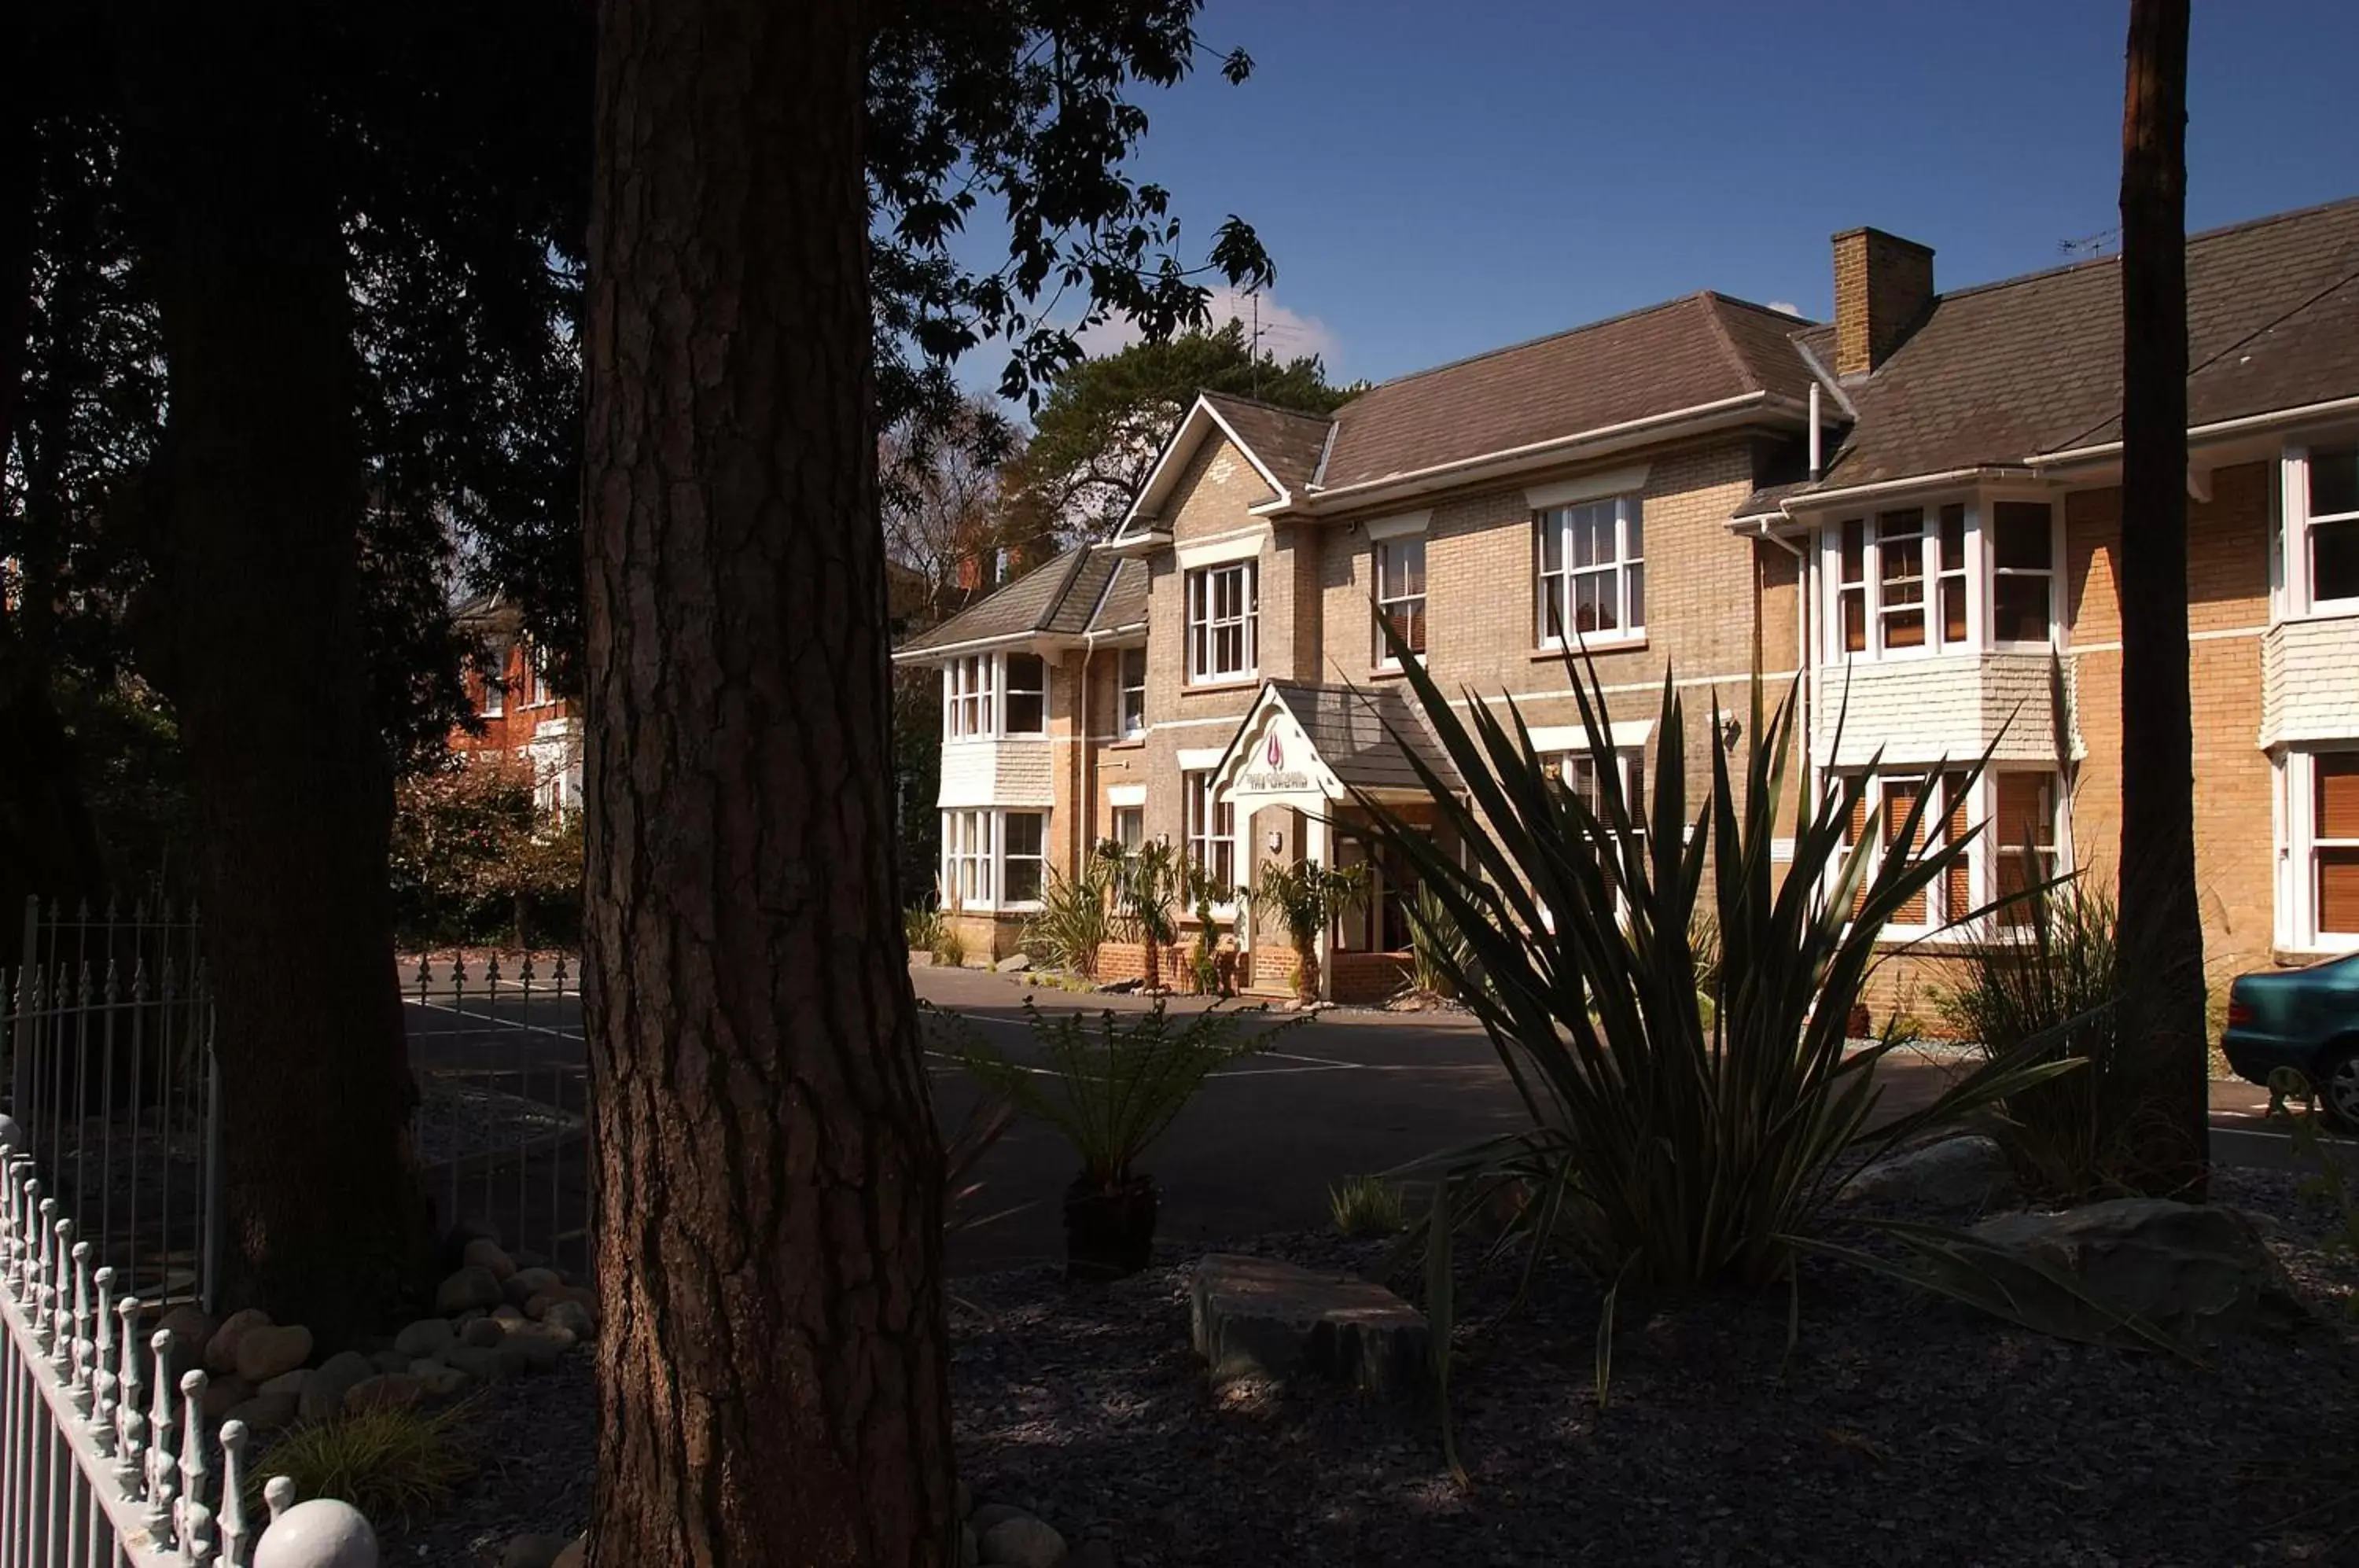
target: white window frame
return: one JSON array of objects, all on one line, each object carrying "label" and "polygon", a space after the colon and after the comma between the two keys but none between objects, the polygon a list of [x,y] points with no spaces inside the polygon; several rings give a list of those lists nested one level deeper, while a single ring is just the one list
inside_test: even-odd
[{"label": "white window frame", "polygon": [[2316,516],[2311,511],[2310,459],[2312,452],[2343,450],[2359,441],[2357,437],[2322,441],[2288,448],[2282,466],[2279,506],[2283,526],[2279,560],[2283,587],[2282,618],[2328,617],[2359,614],[2359,596],[2321,598],[2315,596],[2312,529],[2320,524],[2359,524],[2359,513],[2350,512]]},{"label": "white window frame", "polygon": [[[1371,545],[1371,573],[1375,588],[1375,619],[1372,626],[1372,658],[1375,670],[1390,671],[1401,668],[1384,635],[1383,624],[1398,607],[1416,606],[1416,639],[1410,652],[1422,659],[1429,633],[1428,622],[1429,565],[1425,536],[1421,533],[1404,533],[1395,537],[1375,539]],[[1418,553],[1416,592],[1402,592],[1393,581],[1395,552],[1412,549]]]},{"label": "white window frame", "polygon": [[[1926,887],[1927,913],[1923,923],[1887,922],[1883,934],[1894,940],[1941,943],[2011,938],[2021,933],[2002,912],[1961,924],[1964,917],[1991,904],[1998,895],[2001,855],[2010,848],[1997,842],[1998,780],[2003,774],[2029,772],[2046,778],[2051,789],[2048,877],[2069,874],[2072,867],[2069,794],[2061,772],[2054,768],[2001,768],[1988,769],[1968,788],[1963,807],[1950,822],[1951,833],[1974,835],[1968,848],[1964,909],[1950,909],[1951,890],[1947,876],[1937,878]],[[1927,854],[1937,852],[1944,839],[1932,836],[1948,807],[1941,794],[1968,770],[1954,760],[1946,766],[1897,765],[1870,776],[1868,822],[1874,837],[1868,877],[1872,878],[1886,851],[1886,791],[1889,785],[1915,785],[1934,794],[1925,814]],[[1825,774],[1827,792],[1841,790],[1864,769],[1847,769]],[[1830,890],[1841,870],[1840,857],[1828,871]]]},{"label": "white window frame", "polygon": [[973,654],[951,659],[944,666],[943,736],[947,741],[991,738],[998,734],[999,658],[995,654]]},{"label": "white window frame", "polygon": [[[1183,854],[1189,862],[1207,867],[1223,883],[1234,887],[1239,859],[1236,822],[1234,804],[1218,800],[1214,770],[1191,770],[1181,773],[1182,796]],[[1230,814],[1225,833],[1218,827],[1220,812]]]},{"label": "white window frame", "polygon": [[[1646,641],[1644,518],[1642,496],[1631,493],[1539,509],[1534,513],[1535,634],[1538,648],[1559,650],[1570,645],[1592,649],[1640,645]],[[1610,582],[1616,624],[1610,631],[1577,632],[1573,626],[1573,602],[1577,583],[1584,578]],[[1614,548],[1613,557],[1576,566],[1572,561],[1575,523],[1596,524],[1611,519]],[[1548,554],[1552,541],[1558,552],[1558,567],[1549,569]]]},{"label": "white window frame", "polygon": [[478,662],[484,692],[480,712],[484,717],[501,717],[505,715],[506,685],[504,659],[487,656]]},{"label": "white window frame", "polygon": [[[1147,678],[1147,650],[1142,647],[1117,649],[1117,736],[1125,741],[1143,739],[1147,732],[1146,703]],[[1135,683],[1130,680],[1130,666],[1136,659],[1137,678]]]},{"label": "white window frame", "polygon": [[[1010,869],[1019,861],[1038,866],[1036,887],[1045,892],[1049,837],[1049,812],[1046,810],[1018,810],[994,811],[995,840],[998,852],[995,886],[1003,896],[995,908],[1009,910],[1033,911],[1042,908],[1041,891],[1022,899],[1014,896]],[[1036,820],[1040,827],[1038,853],[1019,855],[1013,851],[1009,829],[1016,817]]]},{"label": "white window frame", "polygon": [[[1977,622],[1990,628],[1989,646],[1995,650],[2048,650],[2060,647],[2064,614],[2062,599],[2064,574],[2061,555],[2060,502],[2055,498],[2001,495],[1986,498],[1983,504],[1968,507],[1968,562],[1978,554],[1988,563],[1986,571],[1975,575],[1985,582],[1984,604],[1969,603],[1969,646]],[[2001,504],[2043,506],[2048,513],[2048,548],[2045,566],[2008,568],[1998,565],[1996,509]],[[2003,639],[1997,636],[1997,579],[2044,576],[2048,589],[2047,636],[2035,639]]]},{"label": "white window frame", "polygon": [[548,705],[554,700],[547,682],[541,651],[536,647],[527,645],[523,652],[526,691],[525,709],[535,709]]},{"label": "white window frame", "polygon": [[2288,952],[2334,955],[2359,948],[2359,932],[2332,931],[2322,929],[2320,892],[2321,851],[2359,849],[2359,839],[2327,839],[2318,833],[2316,760],[2321,754],[2359,750],[2359,740],[2288,748],[2277,769],[2279,783],[2277,816],[2279,823],[2280,924],[2277,945]]},{"label": "white window frame", "polygon": [[[1044,656],[1022,648],[996,655],[1000,666],[997,682],[999,724],[995,733],[1003,736],[1035,736],[1049,733],[1049,711],[1050,661]],[[1019,695],[1039,698],[1039,720],[1034,726],[1018,729],[1013,718],[1013,699]],[[1037,688],[1016,685],[1016,660],[1028,659],[1038,665],[1040,680]]]},{"label": "white window frame", "polygon": [[1145,809],[1143,805],[1117,805],[1110,808],[1109,839],[1127,851],[1135,851],[1145,843]]},{"label": "white window frame", "polygon": [[[1258,560],[1245,559],[1190,569],[1185,575],[1187,681],[1190,686],[1249,681],[1258,674]],[[1235,665],[1223,661],[1218,651],[1224,634],[1234,635],[1240,659]],[[1231,585],[1233,610],[1221,610],[1223,585]]]},{"label": "white window frame", "polygon": [[940,903],[945,909],[987,910],[993,907],[993,813],[981,808],[945,809],[941,814]]}]

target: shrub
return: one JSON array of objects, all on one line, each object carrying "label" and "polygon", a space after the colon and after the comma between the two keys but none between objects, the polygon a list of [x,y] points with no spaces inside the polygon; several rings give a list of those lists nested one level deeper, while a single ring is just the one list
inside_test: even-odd
[{"label": "shrub", "polygon": [[904,910],[905,942],[910,952],[934,953],[948,927],[942,911],[929,905],[918,905]]},{"label": "shrub", "polygon": [[2121,1039],[2115,1005],[2120,995],[2114,903],[2103,887],[2077,881],[2033,889],[2017,905],[2021,923],[1973,946],[1946,965],[1948,984],[1931,993],[1943,1019],[1991,1060],[2025,1051],[2036,1061],[2080,1060],[2082,1070],[2024,1088],[2001,1101],[2003,1117],[1994,1129],[2029,1193],[2063,1203],[2099,1194],[2144,1191],[2139,1149],[2154,1142],[2139,1134],[2149,1100],[2146,1067]]},{"label": "shrub", "polygon": [[1355,1239],[1399,1235],[1406,1226],[1406,1206],[1398,1187],[1374,1176],[1355,1175],[1329,1189],[1331,1211],[1336,1230],[1346,1238]]},{"label": "shrub", "polygon": [[937,965],[948,967],[963,967],[966,958],[966,951],[962,938],[954,929],[944,922],[936,933],[930,949]]},{"label": "shrub", "polygon": [[1266,1010],[1211,1008],[1175,1019],[1159,1000],[1149,1013],[1124,1015],[1106,1009],[1093,1026],[1079,1012],[1045,1015],[1027,997],[1024,1006],[1038,1051],[1038,1063],[1012,1062],[969,1029],[955,1055],[958,1061],[996,1094],[1064,1135],[1081,1159],[1084,1181],[1095,1190],[1111,1192],[1131,1182],[1136,1160],[1166,1130],[1212,1072],[1272,1047],[1281,1033],[1302,1018],[1247,1032],[1245,1025]]},{"label": "shrub", "polygon": [[1413,991],[1449,998],[1458,994],[1453,975],[1466,973],[1472,963],[1463,936],[1451,922],[1447,909],[1433,891],[1420,885],[1408,909],[1411,952],[1408,980]]},{"label": "shrub", "polygon": [[1120,927],[1126,939],[1139,942],[1143,947],[1143,989],[1152,993],[1161,987],[1160,965],[1162,951],[1177,938],[1175,909],[1184,890],[1181,860],[1167,844],[1150,839],[1126,854],[1112,844],[1101,850],[1112,861],[1112,887]]},{"label": "shrub", "polygon": [[1317,999],[1320,984],[1316,942],[1329,922],[1366,896],[1369,871],[1365,863],[1348,867],[1329,867],[1313,859],[1291,864],[1266,863],[1251,890],[1251,901],[1273,914],[1288,937],[1297,957],[1298,998],[1307,1002]]},{"label": "shrub", "polygon": [[[1451,1233],[1504,1189],[1526,1189],[1502,1246],[1563,1249],[1608,1284],[1602,1345],[1623,1282],[1676,1290],[1785,1283],[1853,1161],[2054,1072],[2006,1060],[1983,1066],[1928,1107],[1870,1130],[1884,1043],[1847,1053],[1843,1024],[1873,964],[1881,929],[1967,850],[1953,809],[1930,821],[1921,799],[1893,836],[1924,852],[1878,856],[1843,841],[1865,782],[1857,777],[1797,807],[1787,833],[1777,821],[1794,737],[1793,691],[1768,713],[1756,679],[1745,753],[1711,746],[1712,777],[1690,817],[1683,701],[1666,671],[1651,807],[1625,796],[1615,768],[1600,769],[1601,797],[1594,811],[1540,760],[1519,713],[1478,703],[1462,716],[1413,657],[1401,660],[1425,719],[1460,778],[1445,781],[1415,749],[1402,748],[1465,854],[1464,863],[1363,791],[1375,838],[1411,865],[1465,938],[1469,958],[1439,956],[1516,1081],[1530,1121],[1527,1129],[1441,1158],[1429,1270],[1439,1340],[1449,1319]],[[1595,670],[1566,660],[1590,748],[1610,756],[1604,694]],[[1700,911],[1712,915],[1721,958],[1707,998],[1695,939]],[[1790,863],[1779,866],[1772,845],[1791,837]]]},{"label": "shrub", "polygon": [[1198,920],[1198,934],[1192,955],[1193,980],[1198,993],[1213,996],[1222,992],[1217,954],[1221,931],[1214,906],[1233,899],[1236,889],[1191,859],[1183,863],[1182,880],[1184,894]]},{"label": "shrub", "polygon": [[578,939],[582,858],[581,815],[575,811],[560,823],[537,807],[530,769],[492,755],[451,758],[446,766],[403,779],[397,786],[389,868],[398,931],[405,941],[422,944],[510,941],[527,946],[539,934],[568,944]]},{"label": "shrub", "polygon": [[1086,860],[1079,877],[1070,878],[1049,867],[1042,895],[1042,909],[1026,923],[1022,941],[1033,962],[1093,978],[1096,975],[1100,947],[1112,936],[1115,919],[1110,901],[1117,862],[1110,862],[1103,852],[1093,852]]},{"label": "shrub", "polygon": [[472,1409],[472,1401],[433,1411],[384,1408],[342,1415],[296,1427],[261,1456],[248,1477],[249,1508],[256,1508],[267,1478],[284,1474],[295,1484],[298,1501],[330,1497],[351,1504],[379,1527],[418,1519],[437,1511],[474,1468],[457,1443],[456,1434]]}]

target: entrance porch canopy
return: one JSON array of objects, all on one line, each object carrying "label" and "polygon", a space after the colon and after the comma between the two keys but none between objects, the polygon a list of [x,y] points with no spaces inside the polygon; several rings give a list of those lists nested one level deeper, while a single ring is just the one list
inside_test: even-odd
[{"label": "entrance porch canopy", "polygon": [[1336,803],[1351,801],[1354,789],[1380,801],[1414,803],[1432,799],[1408,755],[1412,750],[1437,776],[1455,788],[1456,769],[1406,694],[1394,685],[1371,689],[1272,680],[1264,684],[1212,773],[1215,797],[1234,805],[1240,821],[1266,806],[1293,807],[1315,820],[1326,816]]}]

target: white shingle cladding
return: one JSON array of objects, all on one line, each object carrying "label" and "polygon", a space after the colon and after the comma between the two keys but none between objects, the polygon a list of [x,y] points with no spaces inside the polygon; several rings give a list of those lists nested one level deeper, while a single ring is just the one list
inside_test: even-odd
[{"label": "white shingle cladding", "polygon": [[949,741],[942,746],[938,808],[946,809],[990,807],[1046,809],[1052,806],[1054,783],[1053,746],[1047,738]]},{"label": "white shingle cladding", "polygon": [[[1813,752],[1826,767],[1863,767],[1881,750],[1886,762],[1970,761],[1996,738],[1998,760],[2052,763],[2058,760],[2049,658],[2040,654],[2003,653],[1959,655],[1819,667],[1812,699]],[[2075,683],[2069,658],[2065,662],[2066,702],[2072,703]],[[2075,724],[2069,742],[2076,757],[2084,749]],[[1835,749],[1840,720],[1840,753]]]},{"label": "white shingle cladding", "polygon": [[2270,628],[2263,642],[2263,702],[2258,744],[2266,749],[2281,744],[2359,738],[2359,615],[2285,621]]}]

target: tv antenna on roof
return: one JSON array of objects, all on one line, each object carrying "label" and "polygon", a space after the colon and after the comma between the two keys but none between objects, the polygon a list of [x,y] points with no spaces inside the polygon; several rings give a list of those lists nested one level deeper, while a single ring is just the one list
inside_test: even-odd
[{"label": "tv antenna on roof", "polygon": [[1256,289],[1250,295],[1252,316],[1251,335],[1249,341],[1250,383],[1254,397],[1258,400],[1258,371],[1261,354],[1259,345],[1261,331],[1258,321],[1258,292]]}]

